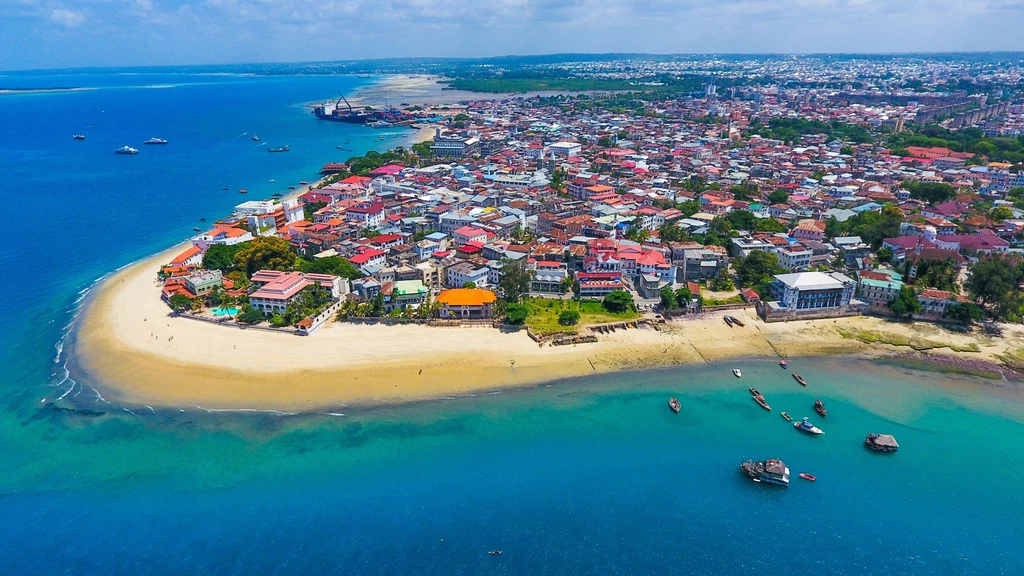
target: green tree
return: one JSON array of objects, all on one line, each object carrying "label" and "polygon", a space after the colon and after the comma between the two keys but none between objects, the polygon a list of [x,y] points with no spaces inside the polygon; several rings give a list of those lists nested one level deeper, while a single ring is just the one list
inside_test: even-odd
[{"label": "green tree", "polygon": [[333,256],[331,257],[320,258],[310,261],[302,261],[298,263],[298,267],[302,272],[307,273],[328,274],[342,277],[354,280],[364,276],[357,267],[345,258]]},{"label": "green tree", "polygon": [[475,282],[468,281],[463,283],[462,288],[467,289],[475,289],[477,286]]},{"label": "green tree", "polygon": [[680,210],[685,217],[689,217],[695,214],[700,211],[700,203],[695,200],[686,200],[676,205],[676,208]]},{"label": "green tree", "polygon": [[651,234],[649,230],[636,226],[630,228],[626,231],[625,238],[634,242],[643,243],[649,240]]},{"label": "green tree", "polygon": [[686,230],[672,223],[665,223],[659,228],[658,235],[662,242],[681,242],[689,239],[689,235]]},{"label": "green tree", "polygon": [[566,172],[560,168],[556,168],[551,172],[550,187],[560,193],[566,189]]},{"label": "green tree", "polygon": [[843,146],[840,150],[840,154],[849,155],[854,155],[855,151],[853,147],[849,146]]},{"label": "green tree", "polygon": [[429,158],[433,156],[433,152],[431,148],[433,142],[429,140],[413,144],[411,147],[412,152],[421,158]]},{"label": "green tree", "polygon": [[522,261],[515,261],[508,259],[502,259],[503,264],[499,276],[499,286],[503,293],[506,300],[510,303],[517,303],[521,300],[522,296],[529,293],[530,287],[532,280],[532,274],[526,268]]},{"label": "green tree", "polygon": [[564,310],[559,313],[558,320],[559,325],[570,326],[577,324],[580,319],[580,313],[575,310]]},{"label": "green tree", "polygon": [[176,312],[181,312],[190,309],[192,305],[192,299],[185,295],[180,293],[178,293],[171,296],[168,301],[171,308]]},{"label": "green tree", "polygon": [[529,310],[527,306],[517,303],[511,303],[506,307],[505,314],[505,322],[514,325],[520,325],[524,323],[529,314]]},{"label": "green tree", "polygon": [[307,203],[303,205],[304,219],[311,222],[313,221],[315,212],[327,206],[327,203],[322,201]]},{"label": "green tree", "polygon": [[926,287],[933,287],[942,290],[958,292],[959,288],[957,284],[957,279],[959,271],[951,258],[946,258],[941,260],[923,259],[918,262],[914,283]]},{"label": "green tree", "polygon": [[1000,223],[1006,220],[1013,218],[1013,211],[1004,206],[994,207],[989,213],[988,218],[995,222]]},{"label": "green tree", "polygon": [[955,197],[956,193],[952,186],[946,183],[926,182],[913,182],[905,181],[902,186],[909,191],[912,198],[918,199],[926,202],[930,204],[940,203],[951,199]]},{"label": "green tree", "polygon": [[684,286],[676,290],[675,294],[678,305],[683,307],[687,306],[691,303],[694,298],[693,294],[688,288]]},{"label": "green tree", "polygon": [[603,307],[610,312],[625,312],[633,307],[634,304],[632,295],[628,292],[624,290],[614,290],[605,296],[602,303]]},{"label": "green tree", "polygon": [[768,199],[769,204],[775,205],[776,204],[783,204],[787,203],[789,199],[789,195],[787,191],[781,188],[776,190],[769,194]]},{"label": "green tree", "polygon": [[236,315],[236,321],[248,324],[255,324],[267,319],[262,311],[258,310],[251,305],[247,303],[243,304],[238,315]]},{"label": "green tree", "polygon": [[946,312],[945,316],[966,326],[969,326],[984,319],[985,315],[984,310],[979,306],[971,302],[959,302],[949,306]]},{"label": "green tree", "polygon": [[613,146],[613,141],[611,137],[607,136],[603,136],[598,139],[597,143],[599,146],[607,148]]},{"label": "green tree", "polygon": [[679,300],[675,291],[673,291],[672,287],[667,285],[661,289],[660,293],[661,303],[661,307],[668,309],[675,309],[679,307]]},{"label": "green tree", "polygon": [[995,317],[1005,319],[1019,313],[1014,305],[1020,298],[1019,286],[1022,276],[1020,266],[1020,260],[1011,256],[999,254],[994,254],[980,260],[970,268],[970,275],[965,285],[970,294],[985,307],[992,307]]},{"label": "green tree", "polygon": [[890,311],[895,317],[908,318],[921,311],[922,307],[913,289],[908,286],[903,286],[897,298],[888,304]]},{"label": "green tree", "polygon": [[757,232],[779,233],[786,231],[786,226],[774,218],[757,218],[755,221],[753,230]]},{"label": "green tree", "polygon": [[287,271],[293,268],[296,258],[295,254],[291,252],[289,243],[281,238],[270,236],[261,236],[248,243],[245,247],[235,254],[234,259],[236,266],[245,271],[248,276],[261,269]]},{"label": "green tree", "polygon": [[744,210],[732,210],[727,214],[726,218],[734,230],[745,230],[749,231],[755,229],[757,218],[750,211]]},{"label": "green tree", "polygon": [[212,244],[206,251],[203,256],[203,267],[208,270],[219,270],[225,274],[235,269],[236,265],[234,259],[236,254],[247,246],[250,242],[246,242],[229,246],[221,244]]}]

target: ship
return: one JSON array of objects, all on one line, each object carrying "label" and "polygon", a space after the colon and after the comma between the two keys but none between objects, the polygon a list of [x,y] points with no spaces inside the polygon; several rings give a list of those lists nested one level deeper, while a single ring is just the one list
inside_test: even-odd
[{"label": "ship", "polygon": [[165,139],[153,137],[144,142],[145,145],[164,145],[169,142]]},{"label": "ship", "polygon": [[268,150],[269,152],[273,153],[286,152],[290,151],[290,147],[286,144],[285,146],[277,148],[272,148]]},{"label": "ship", "polygon": [[[325,102],[319,106],[314,107],[313,113],[318,119],[330,121],[357,124],[366,124],[375,118],[371,112],[364,110],[358,110],[354,109],[344,96],[339,91],[340,98],[334,103]],[[345,105],[344,109],[342,106],[343,101]]]},{"label": "ship", "polygon": [[74,140],[84,140],[85,138],[86,137],[82,134],[74,134],[73,137]]},{"label": "ship", "polygon": [[815,435],[820,435],[825,433],[819,428],[810,423],[807,417],[803,417],[801,421],[794,423],[794,428],[800,431]]},{"label": "ship", "polygon": [[783,461],[776,459],[769,459],[764,461],[759,461],[747,460],[741,463],[740,467],[743,472],[755,482],[773,484],[788,487],[790,478],[790,471]]},{"label": "ship", "polygon": [[865,440],[865,444],[872,450],[883,452],[898,452],[899,446],[896,440],[892,435],[884,434],[869,433]]},{"label": "ship", "polygon": [[827,417],[827,412],[822,401],[817,399],[814,402],[814,409],[823,417]]},{"label": "ship", "polygon": [[254,134],[251,139],[253,140],[251,141],[256,141],[256,142],[260,141],[260,137],[259,136]]},{"label": "ship", "polygon": [[139,153],[139,150],[126,145],[122,147],[115,150],[115,154],[126,155],[135,155]]}]

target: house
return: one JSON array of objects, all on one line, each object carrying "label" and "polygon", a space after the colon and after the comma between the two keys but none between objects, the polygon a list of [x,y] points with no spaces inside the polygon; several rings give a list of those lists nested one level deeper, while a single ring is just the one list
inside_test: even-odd
[{"label": "house", "polygon": [[968,298],[956,294],[952,292],[934,289],[926,289],[918,295],[918,300],[922,306],[921,314],[925,314],[937,316],[944,316],[951,304],[969,302]]},{"label": "house", "polygon": [[836,309],[849,305],[854,293],[856,284],[853,280],[838,272],[799,272],[788,274],[776,275],[770,286],[778,308],[793,311]]},{"label": "house", "polygon": [[795,244],[782,247],[777,251],[778,261],[779,265],[787,270],[794,271],[804,270],[810,267],[813,254],[813,251],[799,244]]},{"label": "house", "polygon": [[212,245],[217,244],[221,244],[230,246],[249,241],[254,239],[253,235],[248,231],[242,228],[223,226],[218,226],[212,230],[198,236],[193,239],[193,245],[199,248],[204,252]]},{"label": "house", "polygon": [[718,277],[721,271],[728,268],[729,262],[725,249],[717,246],[707,246],[682,250],[681,277],[676,281],[699,281]]},{"label": "house", "polygon": [[454,243],[457,248],[469,243],[477,243],[484,244],[487,240],[487,235],[486,231],[479,227],[466,225],[454,230],[453,235]]},{"label": "house", "polygon": [[390,294],[385,294],[385,312],[390,312],[397,309],[401,310],[411,307],[418,307],[426,301],[429,291],[421,280],[400,280],[392,283]]},{"label": "house", "polygon": [[352,264],[366,272],[372,273],[386,264],[386,256],[384,251],[375,248],[367,247],[362,247],[357,253],[347,258]]},{"label": "house", "polygon": [[346,220],[352,221],[363,227],[372,228],[376,228],[385,222],[384,206],[382,202],[369,202],[350,207],[345,212]]},{"label": "house", "polygon": [[569,274],[567,269],[567,265],[563,262],[551,261],[541,261],[536,263],[536,268],[531,283],[530,292],[540,294],[562,294],[566,292],[565,281]]},{"label": "house", "polygon": [[488,280],[489,268],[485,266],[478,266],[468,261],[462,261],[448,267],[446,271],[447,277],[446,286],[454,288],[460,288],[468,283],[474,283],[479,289],[488,285]]},{"label": "house", "polygon": [[438,295],[436,301],[440,307],[438,313],[441,318],[454,319],[482,319],[491,318],[493,313],[493,305],[497,298],[495,294],[489,290],[478,288],[456,288],[443,291]]},{"label": "house", "polygon": [[612,291],[624,289],[621,272],[591,272],[577,274],[576,279],[578,283],[579,293],[580,297],[598,298],[602,298]]},{"label": "house", "polygon": [[203,297],[209,294],[215,288],[223,285],[223,280],[221,271],[217,270],[204,270],[194,272],[185,278],[185,284],[189,291],[197,297]]},{"label": "house", "polygon": [[887,304],[897,298],[903,286],[902,276],[894,271],[888,270],[874,270],[870,271],[863,271],[859,274],[858,289],[858,298],[872,304]]},{"label": "house", "polygon": [[183,267],[197,266],[202,263],[203,257],[203,250],[197,246],[193,245],[171,260],[169,266],[178,268]]},{"label": "house", "polygon": [[822,221],[811,219],[803,219],[798,222],[796,227],[793,231],[793,236],[800,240],[811,240],[821,242],[824,238],[826,223]]},{"label": "house", "polygon": [[305,274],[301,272],[285,272],[269,270],[261,270],[252,275],[251,282],[259,288],[249,295],[249,302],[254,308],[263,312],[267,315],[284,312],[291,301],[306,288],[315,285],[319,285],[327,289],[330,293],[331,298],[337,300],[347,293],[347,280],[336,276],[324,274]]},{"label": "house", "polygon": [[561,158],[567,158],[577,156],[581,153],[582,148],[581,144],[575,142],[559,141],[548,146],[549,151],[556,157]]}]

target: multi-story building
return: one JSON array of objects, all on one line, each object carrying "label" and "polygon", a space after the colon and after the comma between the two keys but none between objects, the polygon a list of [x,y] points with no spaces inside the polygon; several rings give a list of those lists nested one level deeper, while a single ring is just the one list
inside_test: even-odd
[{"label": "multi-story building", "polygon": [[853,297],[856,284],[853,280],[838,272],[800,272],[788,274],[776,275],[770,287],[780,309],[793,311],[835,309],[847,306]]},{"label": "multi-story building", "polygon": [[477,288],[456,288],[443,291],[439,294],[436,300],[440,307],[438,313],[441,318],[452,319],[482,319],[491,318],[493,313],[493,305],[497,298],[495,294],[488,290]]}]

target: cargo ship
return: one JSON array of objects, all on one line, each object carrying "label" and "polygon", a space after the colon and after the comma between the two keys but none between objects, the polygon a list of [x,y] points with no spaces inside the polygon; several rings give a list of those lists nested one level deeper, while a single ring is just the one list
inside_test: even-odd
[{"label": "cargo ship", "polygon": [[[323,120],[356,124],[365,124],[374,119],[374,115],[370,111],[354,109],[344,96],[345,95],[339,93],[341,97],[334,103],[326,102],[314,108],[313,113],[317,118]],[[341,105],[344,101],[344,107]]]},{"label": "cargo ship", "polygon": [[790,471],[783,461],[776,459],[770,459],[763,461],[759,461],[747,460],[741,463],[740,467],[743,472],[755,482],[773,484],[788,487],[790,478]]}]

